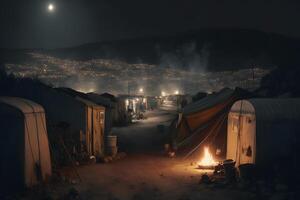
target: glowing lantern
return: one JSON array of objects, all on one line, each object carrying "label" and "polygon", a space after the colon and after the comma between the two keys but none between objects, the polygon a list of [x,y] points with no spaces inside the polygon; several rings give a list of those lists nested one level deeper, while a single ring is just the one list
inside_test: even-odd
[{"label": "glowing lantern", "polygon": [[209,152],[209,148],[208,147],[204,147],[204,157],[198,162],[198,166],[201,168],[212,168],[218,164],[213,158],[212,154]]}]

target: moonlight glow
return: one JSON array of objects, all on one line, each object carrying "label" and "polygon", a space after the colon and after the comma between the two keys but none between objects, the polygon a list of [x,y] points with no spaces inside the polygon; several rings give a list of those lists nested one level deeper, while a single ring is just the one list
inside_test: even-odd
[{"label": "moonlight glow", "polygon": [[55,7],[54,6],[53,4],[49,4],[48,6],[48,10],[49,12],[53,12]]}]

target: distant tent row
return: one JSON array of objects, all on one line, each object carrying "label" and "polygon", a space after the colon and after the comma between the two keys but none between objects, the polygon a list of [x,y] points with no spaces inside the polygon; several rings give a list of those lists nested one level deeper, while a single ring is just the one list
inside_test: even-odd
[{"label": "distant tent row", "polygon": [[201,145],[208,144],[215,149],[220,149],[222,154],[225,156],[226,150],[226,141],[227,123],[227,119],[228,113],[233,103],[238,100],[248,97],[249,93],[243,90],[238,88],[234,90],[226,88],[219,92],[210,95],[200,100],[193,103],[187,105],[179,115],[178,120],[174,125],[176,127],[175,131],[175,135],[173,135],[173,142],[178,151],[178,153],[187,156],[191,155],[198,150]]},{"label": "distant tent row", "polygon": [[113,118],[112,114],[113,110],[115,107],[115,103],[108,99],[98,94],[94,93],[87,93],[87,94],[74,90],[70,88],[55,88],[58,90],[70,95],[74,97],[80,97],[82,98],[93,102],[104,107],[105,107],[105,122],[104,131],[105,135],[108,135],[110,132],[113,125],[113,123],[112,118]]},{"label": "distant tent row", "polygon": [[85,152],[89,155],[99,156],[103,154],[104,146],[104,134],[105,112],[105,107],[96,104],[78,96],[73,96],[66,92],[61,90],[52,88],[41,83],[37,83],[30,80],[29,81],[23,80],[21,84],[17,84],[11,91],[12,95],[18,96],[29,99],[38,103],[44,107],[46,112],[50,135],[48,137],[53,138],[59,142],[62,140],[68,144],[64,144],[68,149],[69,153],[76,154],[84,154]]},{"label": "distant tent row", "polygon": [[0,127],[1,131],[0,148],[0,172],[1,182],[0,193],[11,192],[22,190],[25,187],[30,187],[46,180],[51,176],[51,163],[48,139],[44,109],[36,103],[25,99],[12,97],[0,97]]},{"label": "distant tent row", "polygon": [[235,160],[237,166],[248,163],[252,163],[261,166],[272,167],[282,165],[290,168],[298,169],[299,158],[300,130],[300,99],[250,99],[248,100],[242,100],[235,102],[230,111],[228,118],[227,156],[227,158]]},{"label": "distant tent row", "polygon": [[74,97],[78,96],[79,97],[83,98],[105,107],[105,135],[109,135],[111,132],[112,127],[115,126],[125,125],[130,121],[126,107],[126,102],[123,97],[124,96],[119,97],[115,97],[115,96],[108,93],[99,94],[95,93],[84,93],[74,90],[70,88],[56,88],[57,90],[62,91]]},{"label": "distant tent row", "polygon": [[[104,155],[104,142],[105,135],[110,133],[115,117],[123,115],[119,110],[123,111],[123,106],[119,106],[118,99],[109,94],[100,95],[92,93],[86,94],[67,88],[53,88],[40,82],[29,79],[22,79],[13,81],[10,89],[4,94],[16,97],[0,97],[0,126],[1,130],[0,151],[0,177],[5,181],[5,185],[1,184],[0,191],[18,191],[24,188],[33,186],[41,182],[46,181],[51,174],[51,165],[58,166],[63,165],[72,161],[72,159],[83,159],[93,156],[100,157]],[[50,146],[53,160],[51,164],[50,151]]]}]

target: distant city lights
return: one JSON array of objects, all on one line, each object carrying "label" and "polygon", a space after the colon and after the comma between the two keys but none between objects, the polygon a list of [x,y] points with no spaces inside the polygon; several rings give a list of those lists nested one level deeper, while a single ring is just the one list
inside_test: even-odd
[{"label": "distant city lights", "polygon": [[77,88],[76,90],[80,92],[87,93],[91,93],[95,92],[95,89],[91,88]]}]

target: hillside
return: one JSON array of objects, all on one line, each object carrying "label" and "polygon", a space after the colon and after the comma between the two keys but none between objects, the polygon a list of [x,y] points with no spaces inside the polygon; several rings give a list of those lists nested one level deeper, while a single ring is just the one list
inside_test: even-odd
[{"label": "hillside", "polygon": [[128,92],[128,86],[133,93],[139,87],[143,87],[154,95],[160,94],[162,90],[171,91],[179,89],[181,92],[190,93],[217,91],[224,87],[240,87],[252,89],[259,87],[260,80],[274,68],[279,67],[284,71],[300,66],[299,55],[300,44],[299,40],[273,34],[247,30],[198,30],[169,36],[165,36],[93,43],[69,48],[48,50],[44,49],[27,49],[15,50],[0,49],[0,60],[8,73],[12,73],[19,77],[34,77],[57,87],[69,87],[86,92],[97,91],[101,93],[109,91],[115,94]]},{"label": "hillside", "polygon": [[286,64],[300,62],[297,57],[300,51],[300,40],[286,37],[279,35],[247,30],[224,30],[211,29],[207,30],[200,30],[166,36],[123,40],[106,42],[92,43],[70,48],[52,50],[47,52],[54,56],[71,59],[85,60],[102,58],[103,59],[116,59],[132,63],[143,63],[191,69],[199,69],[213,71],[247,68],[251,65],[257,65],[267,67],[282,64]]}]

